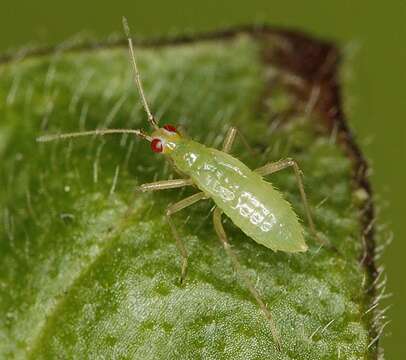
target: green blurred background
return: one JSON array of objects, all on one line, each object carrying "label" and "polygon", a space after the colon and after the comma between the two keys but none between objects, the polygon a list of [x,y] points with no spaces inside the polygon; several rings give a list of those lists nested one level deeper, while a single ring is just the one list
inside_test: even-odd
[{"label": "green blurred background", "polygon": [[387,327],[383,342],[387,359],[404,359],[406,355],[404,325],[406,318],[406,282],[402,274],[406,245],[406,228],[403,224],[406,175],[405,163],[406,151],[406,112],[402,103],[406,81],[406,2],[401,0],[373,1],[358,0],[298,1],[250,0],[218,1],[208,0],[197,2],[183,0],[161,1],[130,1],[98,2],[73,0],[67,1],[43,0],[38,1],[18,0],[0,0],[0,52],[33,45],[57,44],[84,34],[102,38],[121,31],[121,15],[127,15],[134,34],[149,36],[208,30],[239,24],[266,22],[273,25],[295,28],[323,38],[334,40],[345,49],[350,58],[351,72],[345,72],[347,97],[346,112],[360,144],[372,165],[371,179],[377,195],[378,213],[378,225],[383,227],[384,238],[388,239],[391,230],[394,234],[394,241],[385,251],[380,261],[385,264],[387,280],[387,292],[394,294],[385,304],[393,304],[388,313],[391,322]]}]

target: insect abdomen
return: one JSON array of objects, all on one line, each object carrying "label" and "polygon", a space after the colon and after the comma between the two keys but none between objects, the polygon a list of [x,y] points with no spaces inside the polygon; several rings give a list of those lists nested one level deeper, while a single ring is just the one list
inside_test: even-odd
[{"label": "insect abdomen", "polygon": [[210,197],[237,226],[255,241],[271,249],[291,252],[306,251],[307,247],[303,237],[303,230],[296,215],[289,204],[276,189],[259,175],[252,171],[240,161],[230,155],[212,148],[208,148],[198,143],[191,141],[183,141],[172,154],[176,166],[191,177],[197,186]]}]

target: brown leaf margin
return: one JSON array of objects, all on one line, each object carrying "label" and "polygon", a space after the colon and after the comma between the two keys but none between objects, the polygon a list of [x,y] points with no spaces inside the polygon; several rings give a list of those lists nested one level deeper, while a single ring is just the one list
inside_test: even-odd
[{"label": "brown leaf margin", "polygon": [[[342,55],[339,49],[333,42],[317,39],[299,31],[265,25],[244,25],[221,30],[145,39],[134,39],[134,43],[138,46],[151,48],[158,47],[182,45],[211,40],[228,40],[244,34],[249,36],[258,41],[262,48],[262,60],[265,65],[273,65],[294,75],[300,80],[300,84],[292,82],[290,90],[300,99],[309,100],[312,89],[319,88],[319,95],[312,108],[312,112],[318,114],[317,119],[322,125],[327,134],[335,133],[337,141],[352,163],[352,181],[353,191],[362,189],[368,197],[360,206],[361,239],[363,239],[363,255],[359,260],[369,276],[371,285],[367,285],[366,292],[372,299],[376,299],[376,284],[379,273],[375,263],[375,252],[376,248],[375,233],[375,211],[372,188],[368,178],[369,166],[349,127],[343,110],[339,72],[342,59]],[[25,59],[53,55],[68,52],[95,51],[101,49],[127,47],[127,39],[120,37],[102,41],[82,42],[67,42],[57,46],[51,46],[32,48],[23,48],[19,51],[0,54],[0,64],[16,63]],[[377,324],[373,321],[369,330],[370,339],[378,339],[378,333]],[[271,50],[270,45],[275,38],[286,45]],[[374,344],[375,349],[374,354],[376,360],[379,355],[379,339]],[[270,89],[265,89],[261,103],[263,103]]]}]

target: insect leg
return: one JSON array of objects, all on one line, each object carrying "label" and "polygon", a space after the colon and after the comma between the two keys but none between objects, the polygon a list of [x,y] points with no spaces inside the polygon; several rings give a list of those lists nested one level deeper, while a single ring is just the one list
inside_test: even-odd
[{"label": "insect leg", "polygon": [[226,153],[230,153],[232,147],[236,138],[237,134],[239,134],[244,145],[247,149],[252,155],[256,155],[254,150],[249,144],[245,137],[242,134],[236,127],[232,126],[233,127],[230,127],[227,133],[223,142],[222,149],[222,151]]},{"label": "insect leg", "polygon": [[167,189],[170,189],[193,185],[193,181],[190,179],[173,179],[171,180],[166,180],[149,183],[143,184],[137,187],[136,190],[142,192],[155,191]]},{"label": "insect leg", "polygon": [[136,197],[139,192],[146,192],[162,190],[169,189],[178,188],[186,186],[193,185],[192,179],[173,179],[171,180],[166,180],[149,183],[143,184],[135,188],[135,193],[133,197],[133,201],[130,202],[130,205],[125,214],[125,218],[129,218],[133,210],[133,204]]},{"label": "insect leg", "polygon": [[[158,181],[150,183],[146,183],[136,187],[135,192],[134,199],[138,192],[146,192],[170,189],[193,185],[193,183],[191,179],[171,179],[173,180],[168,180]],[[132,210],[131,206],[126,213],[126,216],[130,214]],[[133,203],[133,201],[130,202]]]},{"label": "insect leg", "polygon": [[199,192],[184,199],[174,204],[168,206],[166,213],[167,220],[170,226],[173,235],[176,241],[177,246],[180,252],[183,259],[181,270],[181,277],[180,281],[182,284],[186,276],[188,261],[188,256],[186,248],[184,243],[180,237],[171,217],[175,213],[201,200],[206,198],[206,196],[203,192]]},{"label": "insect leg", "polygon": [[276,162],[268,163],[261,167],[254,170],[257,173],[263,176],[269,175],[271,174],[287,168],[292,166],[297,181],[300,193],[305,210],[308,223],[311,230],[317,241],[322,245],[328,245],[325,240],[321,239],[318,235],[315,226],[311,213],[304,187],[302,176],[302,172],[299,167],[297,163],[294,159],[288,158]]},{"label": "insect leg", "polygon": [[213,222],[215,230],[227,254],[230,258],[236,271],[242,278],[251,294],[255,299],[259,306],[270,323],[272,335],[275,341],[278,348],[281,349],[281,343],[279,337],[278,332],[274,323],[273,317],[262,299],[247,275],[242,269],[241,265],[236,255],[229,244],[228,239],[221,221],[222,212],[217,206],[213,213]]}]

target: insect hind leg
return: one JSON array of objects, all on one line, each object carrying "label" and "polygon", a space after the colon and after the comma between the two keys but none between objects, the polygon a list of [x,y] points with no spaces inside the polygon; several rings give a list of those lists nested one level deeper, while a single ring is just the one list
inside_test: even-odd
[{"label": "insect hind leg", "polygon": [[272,316],[270,312],[249,278],[242,268],[237,256],[232,249],[230,245],[225,231],[221,221],[222,212],[217,206],[213,213],[213,222],[215,230],[227,254],[230,258],[236,271],[240,275],[251,294],[255,299],[265,316],[269,321],[273,338],[278,348],[281,349],[281,344],[277,330]]}]

